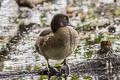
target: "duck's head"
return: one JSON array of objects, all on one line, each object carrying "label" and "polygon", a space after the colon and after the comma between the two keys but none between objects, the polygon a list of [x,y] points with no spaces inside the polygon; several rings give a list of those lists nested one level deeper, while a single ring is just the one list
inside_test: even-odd
[{"label": "duck's head", "polygon": [[67,15],[63,14],[56,14],[53,18],[51,22],[51,28],[54,34],[60,27],[64,27],[69,26],[70,22],[69,24],[69,17]]}]

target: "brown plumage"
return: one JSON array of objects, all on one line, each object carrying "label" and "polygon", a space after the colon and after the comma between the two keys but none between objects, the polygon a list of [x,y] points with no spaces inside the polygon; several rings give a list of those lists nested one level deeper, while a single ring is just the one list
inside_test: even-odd
[{"label": "brown plumage", "polygon": [[35,45],[36,49],[38,52],[40,54],[44,56],[48,62],[48,67],[50,66],[49,63],[48,59],[49,61],[49,59],[58,60],[65,59],[73,53],[77,45],[78,41],[78,34],[76,30],[75,30],[70,26],[69,25],[69,20],[68,16],[67,16],[63,14],[58,14],[54,16],[51,23],[51,29],[47,29],[41,32],[41,33],[37,40]]}]

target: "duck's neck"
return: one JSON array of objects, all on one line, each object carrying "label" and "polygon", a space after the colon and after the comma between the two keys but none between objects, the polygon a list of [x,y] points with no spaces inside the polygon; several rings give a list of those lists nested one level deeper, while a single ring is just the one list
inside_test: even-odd
[{"label": "duck's neck", "polygon": [[64,39],[68,37],[66,36],[69,36],[69,31],[68,27],[63,27],[59,28],[56,32],[57,33],[54,33],[56,37],[61,38],[61,39],[64,38]]}]

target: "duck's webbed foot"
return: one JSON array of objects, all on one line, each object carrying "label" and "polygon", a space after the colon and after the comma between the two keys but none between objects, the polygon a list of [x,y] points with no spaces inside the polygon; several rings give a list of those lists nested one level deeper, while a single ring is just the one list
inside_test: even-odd
[{"label": "duck's webbed foot", "polygon": [[48,65],[48,80],[50,80],[51,76],[56,75],[54,74],[59,74],[59,73],[58,69],[53,67],[50,65],[48,60],[47,59]]},{"label": "duck's webbed foot", "polygon": [[51,73],[55,73],[53,74],[58,73],[59,73],[58,69],[57,69],[53,67],[48,64],[49,72]]},{"label": "duck's webbed foot", "polygon": [[48,65],[48,80],[50,80],[51,76],[55,75],[58,76],[62,76],[66,79],[64,80],[67,80],[67,76],[69,75],[70,70],[68,65],[66,61],[66,58],[61,64],[61,66],[57,67],[53,67],[50,65],[48,60],[47,59]]}]

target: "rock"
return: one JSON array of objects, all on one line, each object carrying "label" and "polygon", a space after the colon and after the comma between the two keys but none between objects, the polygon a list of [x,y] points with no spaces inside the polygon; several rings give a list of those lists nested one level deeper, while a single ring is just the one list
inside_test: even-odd
[{"label": "rock", "polygon": [[114,26],[110,26],[108,29],[109,32],[111,33],[115,33],[116,32],[116,28]]}]

